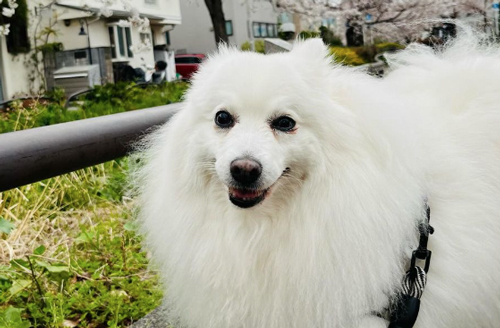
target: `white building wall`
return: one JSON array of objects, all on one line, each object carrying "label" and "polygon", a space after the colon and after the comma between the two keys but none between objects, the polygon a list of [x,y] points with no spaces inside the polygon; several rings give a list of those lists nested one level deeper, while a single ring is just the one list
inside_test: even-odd
[{"label": "white building wall", "polygon": [[252,40],[251,27],[251,21],[249,21],[250,9],[246,3],[242,5],[240,1],[233,1],[234,5],[233,11],[225,19],[231,19],[233,23],[233,29],[234,35],[230,39],[231,42],[239,48],[244,42]]},{"label": "white building wall", "polygon": [[96,21],[94,18],[87,18],[88,26],[84,23],[83,25],[85,32],[89,35],[79,35],[81,27],[79,19],[70,20],[70,26],[65,26],[63,22],[58,22],[58,30],[57,41],[64,44],[64,50],[71,50],[89,48],[89,38],[90,40],[90,48],[101,47],[110,47],[109,35],[107,31],[107,22],[101,19]]},{"label": "white building wall", "polygon": [[[4,100],[30,95],[38,90],[42,81],[36,80],[30,83],[30,80],[37,76],[35,73],[36,68],[33,62],[30,58],[32,53],[12,55],[7,50],[6,37],[0,37],[0,78],[2,79],[3,95]],[[37,20],[34,14],[34,10],[35,6],[45,5],[51,0],[39,0],[35,1],[29,0],[27,2],[29,13],[29,21],[28,34],[30,37],[30,45],[32,50],[35,46],[33,37]]]},{"label": "white building wall", "polygon": [[29,79],[34,68],[26,64],[29,59],[30,54],[20,54],[15,56],[7,52],[6,38],[0,37],[0,66],[3,89],[3,94],[4,100],[11,99],[17,97],[25,96],[31,93]]},{"label": "white building wall", "polygon": [[[185,0],[181,2],[182,24],[177,26],[170,32],[171,42],[171,49],[175,50],[178,53],[186,52],[189,53],[206,53],[215,49],[215,41],[210,18],[208,10],[203,1],[195,2],[190,2]],[[228,3],[224,2],[224,10]]]}]

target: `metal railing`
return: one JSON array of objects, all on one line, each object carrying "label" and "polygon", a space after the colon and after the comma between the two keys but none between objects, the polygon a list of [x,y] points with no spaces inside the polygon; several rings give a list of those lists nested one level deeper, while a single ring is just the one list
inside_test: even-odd
[{"label": "metal railing", "polygon": [[64,123],[14,132],[0,134],[0,192],[104,162],[124,156],[131,150],[131,144],[154,127],[168,121],[177,111],[182,106],[181,102],[168,105]]}]

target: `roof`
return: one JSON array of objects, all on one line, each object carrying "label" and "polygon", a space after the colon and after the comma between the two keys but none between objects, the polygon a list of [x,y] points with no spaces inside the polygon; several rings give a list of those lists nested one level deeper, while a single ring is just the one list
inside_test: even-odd
[{"label": "roof", "polygon": [[[57,6],[61,7],[66,9],[67,11],[58,16],[57,20],[75,19],[80,18],[84,18],[92,16],[99,13],[100,9],[96,7],[88,7],[78,6],[56,3]],[[152,20],[151,24],[155,25],[163,25],[176,24],[180,23],[180,19],[178,17],[160,16],[145,13],[141,13],[140,16],[142,17],[146,17],[151,20]],[[122,10],[117,10],[113,9],[113,15],[110,17],[121,18],[126,18],[130,17],[130,12]]]}]

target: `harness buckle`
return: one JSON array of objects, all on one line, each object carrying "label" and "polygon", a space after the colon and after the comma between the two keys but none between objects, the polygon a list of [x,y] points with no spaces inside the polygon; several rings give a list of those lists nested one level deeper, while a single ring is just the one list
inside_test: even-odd
[{"label": "harness buckle", "polygon": [[415,272],[415,270],[413,270],[416,266],[416,261],[417,259],[425,261],[424,270],[427,274],[428,273],[430,266],[432,251],[431,251],[427,249],[420,249],[420,248],[412,252],[412,255],[410,267],[410,272]]}]

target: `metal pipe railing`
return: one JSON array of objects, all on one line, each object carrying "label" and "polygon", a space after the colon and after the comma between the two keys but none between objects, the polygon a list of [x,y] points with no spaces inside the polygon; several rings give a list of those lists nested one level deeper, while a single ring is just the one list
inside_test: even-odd
[{"label": "metal pipe railing", "polygon": [[104,162],[124,156],[131,150],[131,144],[154,127],[168,121],[181,107],[181,102],[168,105],[93,118],[15,132],[0,134],[0,192]]}]

